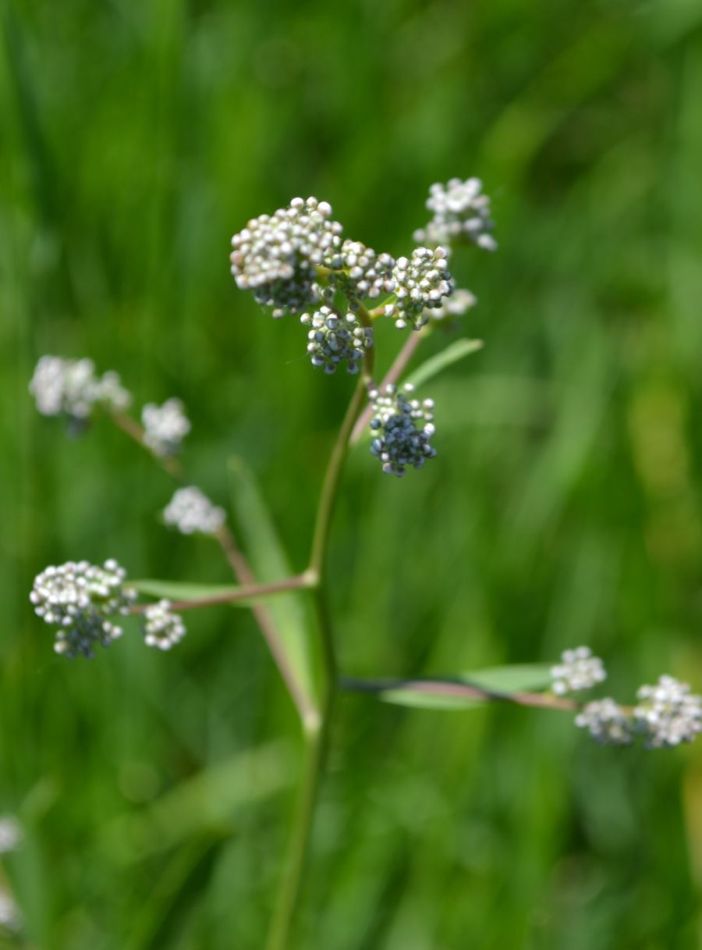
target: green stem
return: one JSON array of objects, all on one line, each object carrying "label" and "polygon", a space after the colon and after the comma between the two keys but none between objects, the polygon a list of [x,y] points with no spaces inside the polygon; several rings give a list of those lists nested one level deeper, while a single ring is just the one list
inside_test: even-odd
[{"label": "green stem", "polygon": [[315,524],[309,566],[309,571],[316,575],[321,585],[332,517],[341,475],[348,448],[348,442],[366,392],[364,374],[357,384],[343,421],[329,461],[320,497]]},{"label": "green stem", "polygon": [[[290,844],[267,943],[267,950],[287,950],[302,884],[321,781],[326,764],[332,715],[337,689],[337,665],[331,620],[328,605],[328,587],[326,566],[329,536],[335,503],[352,430],[361,408],[372,366],[369,360],[358,382],[344,417],[328,462],[316,515],[309,566],[304,575],[309,579],[316,613],[321,651],[323,690],[318,722],[305,729],[306,754],[302,782],[293,820]],[[366,311],[360,318],[365,322]]]}]

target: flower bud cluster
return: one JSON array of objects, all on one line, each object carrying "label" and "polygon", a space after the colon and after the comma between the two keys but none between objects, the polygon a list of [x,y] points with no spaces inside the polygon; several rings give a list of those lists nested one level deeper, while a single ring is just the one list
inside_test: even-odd
[{"label": "flower bud cluster", "polygon": [[599,700],[593,701],[584,706],[575,719],[576,726],[587,729],[592,737],[601,744],[624,745],[631,743],[633,736],[633,726],[632,719],[622,707],[610,697]]},{"label": "flower bud cluster", "polygon": [[393,270],[394,300],[386,305],[384,309],[385,315],[393,318],[397,327],[401,329],[410,326],[415,329],[421,328],[428,320],[427,312],[442,307],[442,302],[452,292],[452,280],[448,270],[447,251],[442,247],[431,248],[419,247],[414,250],[410,258],[399,257]]},{"label": "flower bud cluster", "polygon": [[328,260],[328,266],[332,271],[329,278],[332,288],[343,291],[351,304],[358,304],[367,299],[375,300],[382,295],[392,293],[395,289],[393,274],[395,259],[388,253],[378,253],[361,242],[345,239],[338,254]]},{"label": "flower bud cluster", "polygon": [[179,642],[186,635],[186,628],[182,618],[171,610],[171,602],[165,598],[149,606],[145,609],[144,615],[145,621],[144,632],[146,645],[163,651],[169,650]]},{"label": "flower bud cluster", "polygon": [[223,508],[214,505],[206,495],[198,488],[193,485],[177,489],[171,500],[163,512],[163,519],[166,524],[175,528],[181,533],[187,535],[196,533],[209,534],[214,534],[224,525],[226,516]]},{"label": "flower bud cluster", "polygon": [[102,567],[93,565],[85,561],[66,563],[60,566],[49,566],[36,577],[30,597],[36,613],[47,623],[58,625],[54,649],[58,653],[71,658],[81,655],[92,657],[95,644],[106,646],[121,635],[122,629],[107,618],[127,614],[137,592],[124,586],[126,571],[113,559],[105,561]]},{"label": "flower bud cluster", "polygon": [[273,317],[281,317],[287,313],[300,313],[311,303],[319,302],[320,296],[316,267],[325,266],[340,251],[342,226],[331,219],[332,209],[328,203],[310,197],[293,199],[288,207],[250,220],[244,229],[232,237],[231,271],[239,288],[253,291],[255,299],[263,305],[273,307]]},{"label": "flower bud cluster", "polygon": [[310,356],[312,365],[322,367],[327,374],[334,373],[338,365],[343,361],[347,361],[347,371],[352,374],[357,373],[364,354],[373,344],[373,332],[371,328],[362,326],[356,315],[351,310],[342,317],[331,307],[324,305],[316,312],[303,314],[300,319],[302,324],[309,328],[307,351]]},{"label": "flower bud cluster", "polygon": [[430,441],[436,429],[433,423],[433,400],[427,399],[422,401],[410,398],[414,388],[408,383],[400,390],[392,385],[387,386],[382,394],[377,390],[370,390],[369,397],[373,412],[370,424],[372,436],[371,453],[380,459],[384,472],[401,477],[408,465],[418,468],[437,454]]},{"label": "flower bud cluster", "polygon": [[634,719],[638,730],[645,735],[647,747],[652,748],[672,747],[691,740],[702,731],[702,697],[691,694],[689,686],[670,676],[665,675],[660,677],[656,685],[643,685],[637,692],[638,703],[634,709]]},{"label": "flower bud cluster", "polygon": [[38,411],[43,415],[52,416],[64,414],[74,421],[83,422],[87,420],[95,405],[101,405],[109,409],[118,411],[126,409],[131,404],[131,396],[121,383],[119,375],[111,370],[100,376],[96,376],[93,360],[87,359],[72,360],[49,355],[40,357],[28,388],[35,399]]},{"label": "flower bud cluster", "polygon": [[141,416],[144,429],[143,443],[158,457],[164,457],[176,454],[180,449],[182,440],[190,432],[191,424],[185,414],[183,403],[177,398],[170,398],[160,406],[153,404],[148,404],[143,407]]},{"label": "flower bud cluster", "polygon": [[563,651],[561,658],[561,663],[551,668],[552,684],[552,690],[557,696],[589,689],[606,679],[606,674],[602,660],[593,655],[589,647],[583,646]]},{"label": "flower bud cluster", "polygon": [[452,178],[447,184],[435,183],[430,188],[430,195],[425,206],[433,213],[433,217],[424,228],[416,230],[413,237],[418,243],[439,244],[450,244],[462,239],[467,240],[486,250],[493,251],[497,248],[497,244],[491,233],[494,225],[490,217],[490,198],[482,192],[482,181],[474,177],[464,181],[458,178]]},{"label": "flower bud cluster", "polygon": [[[602,744],[627,745],[638,735],[643,739],[647,748],[668,748],[690,741],[702,731],[702,697],[691,694],[690,686],[664,674],[655,685],[643,685],[637,692],[638,703],[633,707],[623,707],[610,697],[591,702],[582,707],[574,720],[577,726],[588,730],[594,739]],[[553,691],[558,694],[588,689],[605,679],[603,663],[584,646],[563,652],[561,664],[552,668]]]}]

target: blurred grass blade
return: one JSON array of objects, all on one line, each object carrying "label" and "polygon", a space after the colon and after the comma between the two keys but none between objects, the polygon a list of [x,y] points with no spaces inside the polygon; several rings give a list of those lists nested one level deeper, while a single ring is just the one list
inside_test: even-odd
[{"label": "blurred grass blade", "polygon": [[[273,581],[291,576],[293,572],[269,511],[252,472],[241,458],[234,456],[229,459],[228,464],[233,506],[242,536],[243,544],[259,582]],[[266,605],[276,624],[290,665],[307,693],[316,697],[313,671],[314,667],[308,632],[311,628],[311,621],[305,608],[304,595],[293,592],[289,594],[282,594],[268,601]]]},{"label": "blurred grass blade", "polygon": [[507,693],[519,691],[536,691],[543,690],[549,687],[551,683],[550,664],[519,664],[490,668],[461,674],[461,679],[469,684],[473,684],[492,691]]},{"label": "blurred grass blade", "polygon": [[295,774],[291,747],[285,742],[275,741],[251,750],[238,753],[182,782],[140,811],[119,816],[106,826],[104,833],[106,846],[117,860],[126,864],[142,860],[149,855],[181,844],[203,834],[221,834],[224,838],[231,833],[237,816],[243,808],[257,803],[289,786]]},{"label": "blurred grass blade", "polygon": [[433,356],[420,365],[405,381],[415,386],[420,386],[456,362],[481,349],[484,345],[482,340],[474,339],[461,339],[453,342],[439,353]]},{"label": "blurred grass blade", "polygon": [[[174,600],[195,600],[210,597],[225,596],[236,592],[240,588],[235,585],[216,585],[153,579],[142,579],[140,580],[129,581],[129,586],[144,594]],[[245,607],[249,605],[251,600],[235,602],[232,606]]]},{"label": "blurred grass blade", "polygon": [[475,708],[483,705],[483,701],[473,697],[463,696],[453,696],[424,692],[408,689],[388,689],[378,694],[380,699],[384,702],[402,706],[445,710],[461,710]]}]

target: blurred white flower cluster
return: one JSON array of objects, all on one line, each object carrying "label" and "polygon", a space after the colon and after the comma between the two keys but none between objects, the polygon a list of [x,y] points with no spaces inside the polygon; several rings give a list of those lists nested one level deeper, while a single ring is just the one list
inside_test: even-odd
[{"label": "blurred white flower cluster", "polygon": [[167,525],[175,528],[181,533],[187,535],[198,533],[211,535],[216,533],[225,523],[225,512],[221,507],[215,506],[205,494],[198,488],[193,485],[177,489],[163,513],[163,519]]},{"label": "blurred white flower cluster", "polygon": [[78,422],[86,422],[97,404],[114,411],[124,411],[131,403],[131,395],[122,385],[119,375],[111,370],[100,376],[96,376],[94,362],[89,359],[66,359],[56,356],[46,355],[39,358],[29,388],[35,399],[38,411],[45,416],[65,415]]}]

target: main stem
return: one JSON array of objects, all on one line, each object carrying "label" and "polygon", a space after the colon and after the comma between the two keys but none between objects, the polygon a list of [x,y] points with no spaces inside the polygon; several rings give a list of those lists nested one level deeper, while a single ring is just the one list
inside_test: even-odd
[{"label": "main stem", "polygon": [[329,536],[335,503],[352,430],[361,409],[371,367],[367,366],[357,385],[348,407],[329,460],[320,496],[313,535],[309,567],[305,573],[310,579],[320,638],[323,685],[318,721],[305,729],[305,757],[303,777],[295,812],[289,849],[266,950],[287,950],[296,906],[299,898],[307,857],[317,799],[327,757],[331,720],[337,688],[337,666],[332,627],[328,606],[328,586],[326,566]]}]

